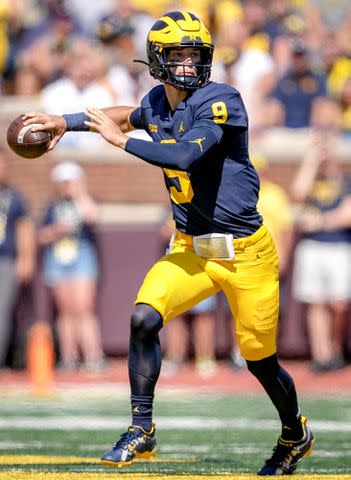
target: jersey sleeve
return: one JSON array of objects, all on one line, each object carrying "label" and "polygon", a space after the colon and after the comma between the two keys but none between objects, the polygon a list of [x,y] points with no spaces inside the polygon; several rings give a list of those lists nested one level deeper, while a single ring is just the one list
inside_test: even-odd
[{"label": "jersey sleeve", "polygon": [[238,91],[233,88],[219,84],[214,88],[203,98],[199,101],[196,107],[194,119],[196,126],[204,125],[208,126],[212,125],[216,125],[220,127],[228,126],[246,128],[248,127],[248,119],[246,110],[240,94]]},{"label": "jersey sleeve", "polygon": [[139,107],[137,108],[131,112],[129,120],[131,125],[136,129],[142,129],[144,128],[144,124],[142,115],[142,111],[141,107]]},{"label": "jersey sleeve", "polygon": [[184,136],[180,142],[172,143],[163,143],[151,142],[132,138],[128,139],[125,149],[128,153],[135,155],[151,164],[165,168],[170,168],[182,171],[188,171],[210,151],[213,146],[219,143],[223,131],[218,127],[208,128],[203,127],[199,128],[193,128],[189,133]]},{"label": "jersey sleeve", "polygon": [[131,114],[129,120],[132,126],[137,129],[143,129],[149,133],[148,127],[147,116],[146,111],[152,109],[155,102],[158,98],[163,90],[163,86],[158,86],[149,91],[143,98],[139,107],[134,110]]}]

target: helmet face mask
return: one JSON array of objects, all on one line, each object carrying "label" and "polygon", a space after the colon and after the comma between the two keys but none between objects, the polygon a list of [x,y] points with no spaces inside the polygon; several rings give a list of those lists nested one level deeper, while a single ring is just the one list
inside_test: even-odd
[{"label": "helmet face mask", "polygon": [[[149,69],[151,76],[180,90],[194,90],[207,84],[210,78],[214,46],[212,43],[211,37],[206,27],[194,14],[183,11],[178,12],[171,12],[166,14],[154,24],[149,33],[147,43],[147,52],[149,63]],[[179,49],[183,48],[200,50],[200,63],[186,63],[171,61],[168,59],[170,50]],[[195,75],[191,75],[188,71],[189,67],[194,70]],[[183,67],[183,74],[180,67]]]}]

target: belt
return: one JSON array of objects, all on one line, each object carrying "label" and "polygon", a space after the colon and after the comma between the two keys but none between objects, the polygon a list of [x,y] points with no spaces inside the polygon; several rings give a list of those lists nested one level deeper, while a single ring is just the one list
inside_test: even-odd
[{"label": "belt", "polygon": [[[236,251],[245,249],[245,247],[249,246],[254,244],[261,239],[266,235],[267,235],[268,231],[265,225],[261,225],[257,231],[251,235],[247,237],[235,238],[233,240],[233,244]],[[175,241],[181,244],[186,245],[193,246],[193,235],[186,234],[177,230],[175,237]]]}]

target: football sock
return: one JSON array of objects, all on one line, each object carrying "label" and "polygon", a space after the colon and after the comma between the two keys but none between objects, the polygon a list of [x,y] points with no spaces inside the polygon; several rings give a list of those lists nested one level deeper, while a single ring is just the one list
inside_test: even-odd
[{"label": "football sock", "polygon": [[297,441],[302,439],[304,434],[303,426],[302,425],[301,421],[301,417],[300,415],[296,422],[293,423],[289,425],[282,425],[282,429],[281,436],[284,440],[288,440]]},{"label": "football sock", "polygon": [[294,382],[292,378],[286,370],[279,365],[276,354],[258,361],[247,361],[248,369],[259,381],[271,399],[279,414],[283,426],[282,433],[284,439],[289,440],[300,440],[303,436],[303,428],[300,419],[300,415]]},{"label": "football sock", "polygon": [[152,414],[153,400],[153,396],[143,396],[131,395],[131,401],[132,423],[133,425],[142,427],[145,432],[149,432],[152,427]]}]

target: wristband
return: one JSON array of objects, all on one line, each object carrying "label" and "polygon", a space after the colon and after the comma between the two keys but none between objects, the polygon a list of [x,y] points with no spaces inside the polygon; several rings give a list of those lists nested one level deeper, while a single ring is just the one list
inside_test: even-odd
[{"label": "wristband", "polygon": [[90,127],[84,124],[85,121],[89,121],[90,119],[85,113],[81,112],[77,113],[69,114],[64,114],[63,117],[65,119],[67,126],[67,131],[89,131]]}]

